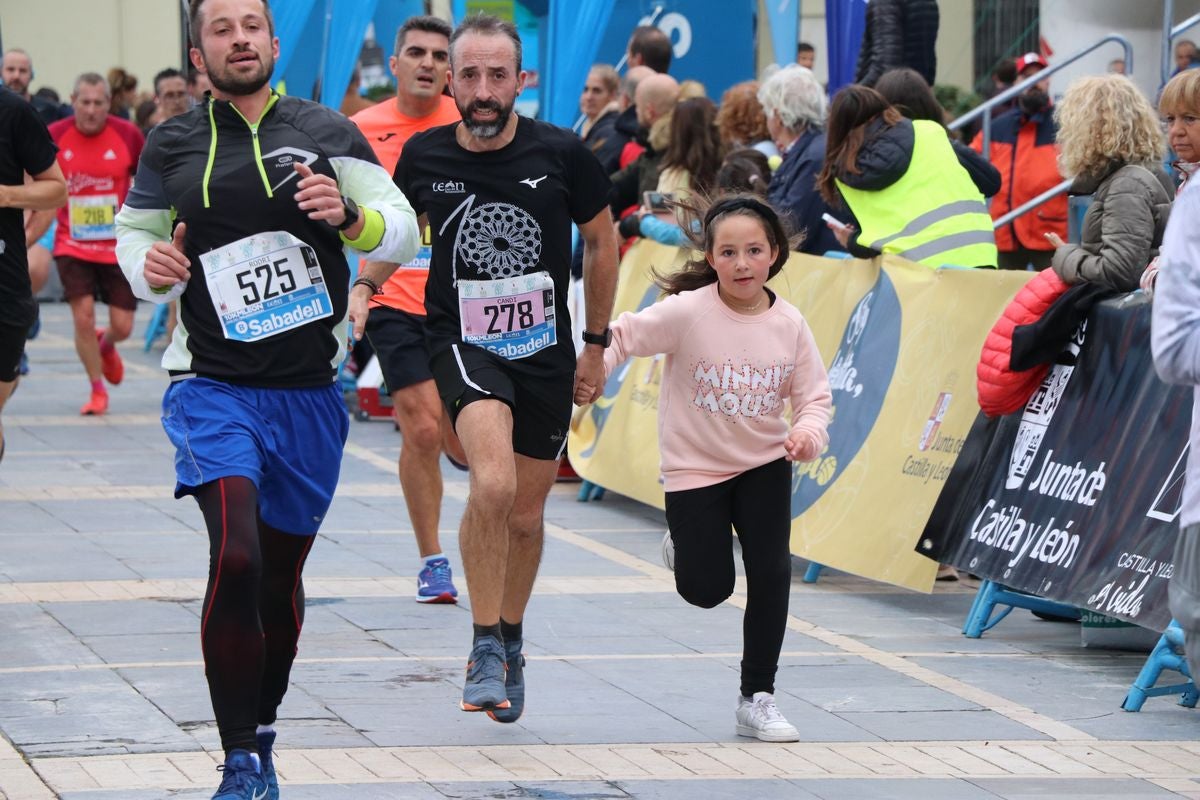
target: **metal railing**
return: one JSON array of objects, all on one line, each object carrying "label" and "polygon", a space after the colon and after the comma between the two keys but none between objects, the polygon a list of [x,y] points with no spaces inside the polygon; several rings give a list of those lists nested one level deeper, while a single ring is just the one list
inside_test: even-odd
[{"label": "metal railing", "polygon": [[1173,40],[1182,33],[1200,23],[1200,14],[1195,14],[1177,25],[1173,25],[1174,11],[1175,4],[1173,0],[1164,0],[1163,33],[1163,44],[1161,54],[1161,83],[1165,85],[1172,75],[1173,51]]},{"label": "metal railing", "polygon": [[1017,83],[963,115],[949,123],[948,128],[955,130],[982,116],[983,150],[985,156],[990,155],[991,131],[991,109],[1019,96],[1029,87],[1046,79],[1106,44],[1116,42],[1123,47],[1127,72],[1133,72],[1133,52],[1132,45],[1126,37],[1114,33],[1106,36],[1056,63]]},{"label": "metal railing", "polygon": [[[982,116],[982,153],[985,158],[990,158],[992,114],[992,109],[1018,96],[1031,86],[1044,80],[1103,46],[1113,42],[1120,44],[1123,49],[1126,68],[1131,74],[1133,70],[1133,50],[1128,38],[1118,34],[1109,34],[1056,63],[1016,83],[1011,87],[991,98],[972,110],[949,123],[948,128],[954,131]],[[1073,181],[1069,179],[1014,209],[994,221],[993,228],[997,229],[1068,190]]]}]

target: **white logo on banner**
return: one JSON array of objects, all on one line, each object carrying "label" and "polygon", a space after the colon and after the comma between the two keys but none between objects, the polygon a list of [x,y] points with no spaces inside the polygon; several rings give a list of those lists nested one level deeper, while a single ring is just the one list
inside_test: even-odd
[{"label": "white logo on banner", "polygon": [[[692,27],[688,19],[683,15],[677,12],[670,12],[663,15],[661,19],[657,19],[657,12],[639,19],[638,26],[644,26],[655,25],[673,41],[672,49],[673,57],[677,59],[684,57],[691,49],[693,38]],[[673,35],[678,34],[677,40]]]},{"label": "white logo on banner", "polygon": [[[1066,387],[1074,370],[1074,366],[1055,364],[1026,405],[1015,440],[1005,486],[1009,491],[1021,487],[1033,463],[1045,434],[1059,404]],[[1067,349],[1073,356],[1077,356],[1086,336],[1087,321],[1083,320],[1074,334]]]},{"label": "white logo on banner", "polygon": [[1189,451],[1189,446],[1185,445],[1167,478],[1164,482],[1146,514],[1147,517],[1170,523],[1175,521],[1181,513],[1183,486],[1185,477],[1187,456]]}]

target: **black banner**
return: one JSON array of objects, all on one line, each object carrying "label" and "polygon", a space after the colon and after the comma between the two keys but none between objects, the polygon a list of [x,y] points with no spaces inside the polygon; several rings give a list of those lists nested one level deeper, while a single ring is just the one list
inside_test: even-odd
[{"label": "black banner", "polygon": [[1098,305],[1076,333],[1068,352],[1052,370],[1021,413],[995,419],[979,416],[942,491],[916,550],[925,555],[1009,587],[1161,630],[1170,622],[1166,586],[1171,575],[1192,411],[1192,388],[1167,386],[1155,375],[1150,350],[1150,303],[1142,294],[1123,296]]}]

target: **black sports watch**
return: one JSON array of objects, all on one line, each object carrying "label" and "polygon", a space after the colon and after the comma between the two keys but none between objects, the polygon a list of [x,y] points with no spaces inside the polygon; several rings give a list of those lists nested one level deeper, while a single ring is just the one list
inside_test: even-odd
[{"label": "black sports watch", "polygon": [[594,333],[584,330],[581,335],[582,341],[586,344],[598,345],[604,348],[608,348],[612,340],[612,333],[610,328],[606,327],[601,333]]},{"label": "black sports watch", "polygon": [[343,195],[342,200],[345,218],[342,224],[336,226],[336,230],[340,231],[344,231],[348,229],[358,222],[360,218],[360,209],[353,199]]}]

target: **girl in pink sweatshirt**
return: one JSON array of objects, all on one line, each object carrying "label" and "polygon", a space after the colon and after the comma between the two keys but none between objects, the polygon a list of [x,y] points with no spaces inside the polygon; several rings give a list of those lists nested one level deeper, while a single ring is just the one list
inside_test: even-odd
[{"label": "girl in pink sweatshirt", "polygon": [[[704,213],[702,229],[704,257],[657,281],[669,296],[639,313],[624,313],[612,324],[612,341],[604,356],[607,373],[629,357],[665,354],[658,418],[662,470],[677,592],[689,603],[710,609],[732,595],[735,578],[731,526],[740,540],[748,587],[740,691],[736,711],[737,733],[767,741],[797,741],[799,732],[779,713],[774,700],[774,681],[785,630],[791,582],[790,525],[792,462],[814,460],[827,445],[831,395],[826,371],[807,323],[796,308],[763,285],[782,268],[789,254],[787,235],[776,211],[754,196],[733,196],[718,200]],[[784,402],[790,405],[791,424],[784,418]]]}]

